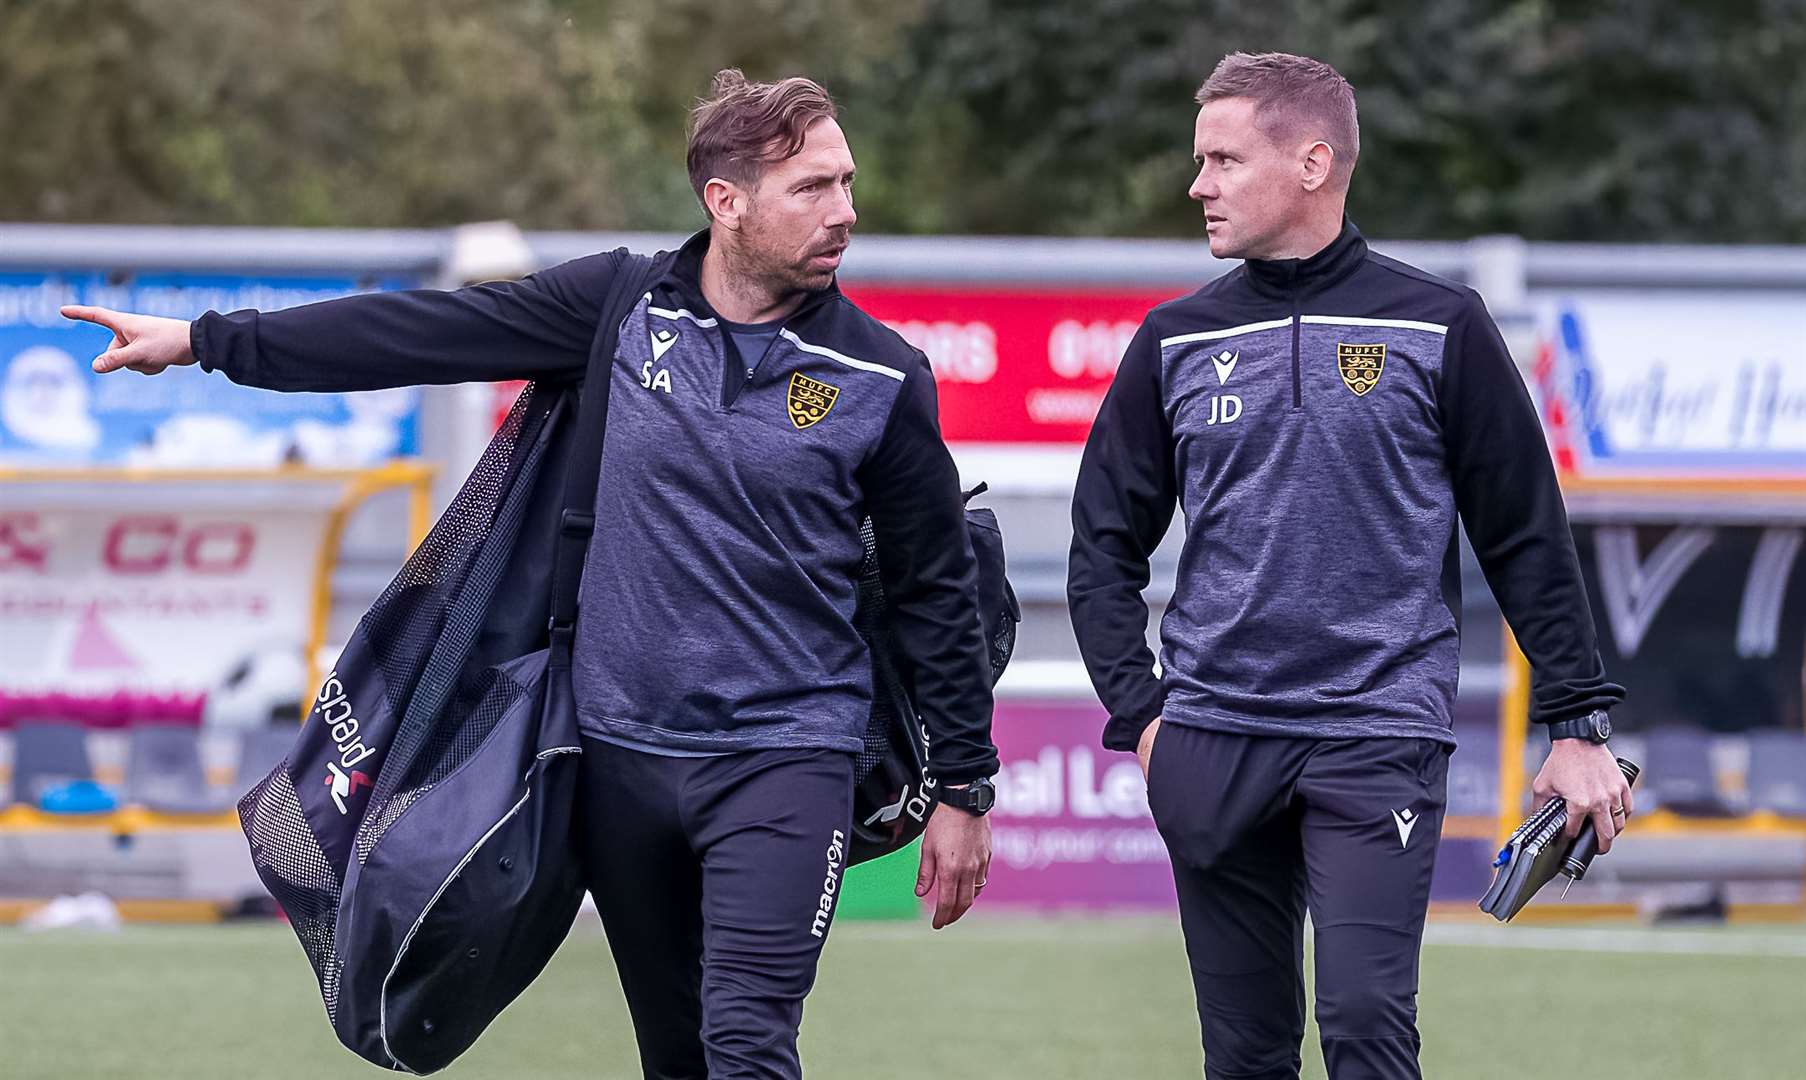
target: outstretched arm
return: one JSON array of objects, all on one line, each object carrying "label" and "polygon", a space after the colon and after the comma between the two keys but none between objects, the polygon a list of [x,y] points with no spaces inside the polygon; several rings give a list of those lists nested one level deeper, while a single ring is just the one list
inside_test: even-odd
[{"label": "outstretched arm", "polygon": [[619,255],[611,253],[580,258],[515,282],[485,284],[452,291],[428,290],[364,294],[273,312],[208,313],[191,322],[81,306],[63,307],[65,317],[96,323],[114,332],[114,342],[92,362],[96,372],[130,370],[153,375],[170,367],[197,363],[245,385],[285,391],[348,391],[414,385],[574,375],[584,371],[602,300]]}]

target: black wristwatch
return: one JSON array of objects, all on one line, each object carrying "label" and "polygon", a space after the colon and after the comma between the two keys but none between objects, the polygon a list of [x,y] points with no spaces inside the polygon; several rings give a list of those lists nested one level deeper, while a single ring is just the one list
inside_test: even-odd
[{"label": "black wristwatch", "polygon": [[1596,710],[1578,719],[1552,722],[1548,726],[1551,740],[1564,739],[1583,739],[1595,745],[1605,745],[1612,733],[1612,726],[1605,710]]},{"label": "black wristwatch", "polygon": [[982,777],[966,783],[963,787],[951,788],[944,782],[936,786],[939,802],[981,817],[991,810],[995,803],[995,789],[991,779]]}]

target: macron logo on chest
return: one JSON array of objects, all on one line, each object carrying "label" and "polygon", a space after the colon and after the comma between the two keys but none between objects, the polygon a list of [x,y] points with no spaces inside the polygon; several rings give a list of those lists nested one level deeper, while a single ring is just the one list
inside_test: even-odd
[{"label": "macron logo on chest", "polygon": [[664,328],[656,328],[650,332],[650,339],[653,361],[658,362],[676,344],[679,335],[675,331]]},{"label": "macron logo on chest", "polygon": [[639,380],[644,389],[669,395],[674,391],[670,368],[654,366],[661,364],[665,356],[678,342],[681,332],[673,327],[650,324],[653,318],[674,323],[685,320],[700,328],[715,328],[718,324],[717,319],[701,317],[683,308],[663,308],[652,304],[652,297],[649,292],[643,300],[648,318],[648,337],[652,359],[643,362]]},{"label": "macron logo on chest", "polygon": [[662,327],[652,329],[649,334],[653,358],[642,366],[641,381],[643,387],[649,390],[660,391],[668,395],[673,391],[669,368],[660,368],[655,371],[653,365],[661,362],[663,357],[676,343],[679,336],[676,331]]}]

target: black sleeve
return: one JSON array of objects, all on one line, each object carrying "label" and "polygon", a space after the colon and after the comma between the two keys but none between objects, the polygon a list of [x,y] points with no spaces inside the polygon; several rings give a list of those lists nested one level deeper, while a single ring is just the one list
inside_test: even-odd
[{"label": "black sleeve", "polygon": [[354,391],[402,386],[580,375],[585,370],[599,310],[620,253],[606,253],[574,260],[514,282],[490,283],[451,291],[417,290],[359,295],[267,313],[245,310],[225,315],[209,311],[191,324],[191,348],[204,371],[220,371],[239,384],[283,391]]},{"label": "black sleeve", "polygon": [[861,468],[860,480],[873,525],[888,610],[899,649],[911,669],[904,673],[929,735],[929,774],[938,780],[957,782],[995,775],[999,758],[990,736],[993,709],[988,656],[978,609],[976,563],[966,525],[957,469],[939,431],[935,383],[924,358],[907,375],[878,446]]},{"label": "black sleeve", "polygon": [[1083,453],[1074,492],[1073,531],[1067,586],[1069,609],[1079,648],[1092,682],[1109,715],[1102,742],[1110,750],[1135,750],[1142,732],[1164,709],[1164,692],[1146,638],[1149,609],[1143,593],[1150,581],[1150,559],[1170,525],[1177,500],[1173,442],[1160,391],[1160,345],[1150,318],[1132,340],[1093,425]]},{"label": "black sleeve", "polygon": [[1616,705],[1625,695],[1624,688],[1607,680],[1563,499],[1536,409],[1504,342],[1478,295],[1474,294],[1445,340],[1440,405],[1449,471],[1459,512],[1483,572],[1532,670],[1531,721],[1544,723],[1575,718]]}]

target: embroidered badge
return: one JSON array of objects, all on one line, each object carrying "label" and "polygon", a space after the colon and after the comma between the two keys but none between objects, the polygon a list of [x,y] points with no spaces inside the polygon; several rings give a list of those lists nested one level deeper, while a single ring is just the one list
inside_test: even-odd
[{"label": "embroidered badge", "polygon": [[800,430],[808,428],[819,422],[829,414],[839,395],[839,388],[810,378],[799,373],[793,373],[789,384],[787,398],[788,415],[795,427]]},{"label": "embroidered badge", "polygon": [[1375,386],[1381,377],[1385,361],[1386,349],[1385,344],[1346,344],[1337,342],[1337,360],[1339,373],[1347,388],[1357,396],[1363,396]]}]

